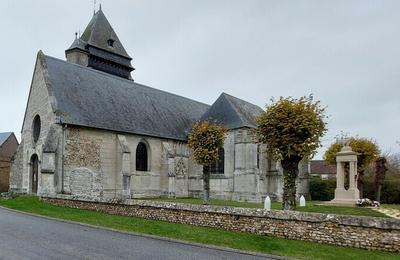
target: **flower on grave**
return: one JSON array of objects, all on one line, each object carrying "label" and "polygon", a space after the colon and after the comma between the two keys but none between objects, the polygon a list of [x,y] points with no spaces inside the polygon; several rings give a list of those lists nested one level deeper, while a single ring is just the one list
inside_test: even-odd
[{"label": "flower on grave", "polygon": [[372,207],[377,208],[375,207],[380,207],[380,203],[376,201],[371,200],[367,198],[363,198],[365,199],[358,199],[356,203],[357,206],[362,207]]}]

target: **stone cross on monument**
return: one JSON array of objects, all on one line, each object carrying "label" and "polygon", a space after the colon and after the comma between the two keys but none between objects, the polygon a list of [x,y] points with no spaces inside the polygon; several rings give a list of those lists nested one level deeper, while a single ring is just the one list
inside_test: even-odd
[{"label": "stone cross on monument", "polygon": [[[357,157],[358,153],[352,151],[351,147],[346,143],[344,147],[338,152],[336,156],[337,168],[337,172],[336,176],[337,180],[337,186],[335,190],[335,198],[329,204],[340,204],[355,205],[357,200],[359,199],[359,191],[356,185],[355,181],[357,173]],[[346,164],[349,172],[349,182],[348,189],[345,188],[345,178]]]}]

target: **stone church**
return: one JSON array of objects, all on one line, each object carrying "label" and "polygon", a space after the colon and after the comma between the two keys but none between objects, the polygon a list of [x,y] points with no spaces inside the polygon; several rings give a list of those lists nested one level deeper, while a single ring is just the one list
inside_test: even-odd
[{"label": "stone church", "polygon": [[194,122],[207,119],[217,120],[229,130],[219,160],[211,168],[211,197],[250,201],[260,201],[267,195],[279,200],[282,192],[282,175],[273,162],[268,160],[263,147],[254,142],[250,130],[256,126],[255,117],[263,111],[260,107],[225,93],[221,94],[211,106],[203,103],[137,83],[132,78],[131,73],[134,69],[131,63],[132,59],[124,48],[101,9],[94,14],[82,35],[65,51],[66,61],[45,55],[42,51],[38,52],[22,128],[21,143],[14,157],[10,180],[10,190],[17,192],[49,196],[60,194],[79,199],[110,199],[133,198],[150,196],[179,197],[202,196],[202,169],[191,157],[187,144],[187,135]]}]

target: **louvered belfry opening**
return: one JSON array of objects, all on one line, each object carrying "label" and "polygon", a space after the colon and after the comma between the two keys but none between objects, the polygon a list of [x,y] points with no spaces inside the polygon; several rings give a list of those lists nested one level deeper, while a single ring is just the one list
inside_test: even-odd
[{"label": "louvered belfry opening", "polygon": [[94,14],[94,15],[81,36],[77,37],[76,38],[73,43],[66,51],[66,56],[68,61],[74,63],[85,66],[111,74],[120,77],[132,80],[131,73],[134,69],[131,64],[132,59],[128,54],[111,25],[101,10],[100,10]]}]

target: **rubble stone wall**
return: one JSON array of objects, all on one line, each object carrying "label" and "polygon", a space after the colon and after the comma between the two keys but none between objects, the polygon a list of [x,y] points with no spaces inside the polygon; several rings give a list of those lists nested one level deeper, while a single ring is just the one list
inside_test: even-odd
[{"label": "rubble stone wall", "polygon": [[303,240],[335,245],[394,252],[400,252],[400,220],[385,218],[364,217],[327,214],[282,211],[276,210],[270,210],[199,205],[141,200],[107,201],[79,201],[67,196],[59,195],[57,197],[43,198],[45,202],[60,206],[85,209],[125,216],[140,217],[177,223],[216,228],[285,238],[299,240]]}]

